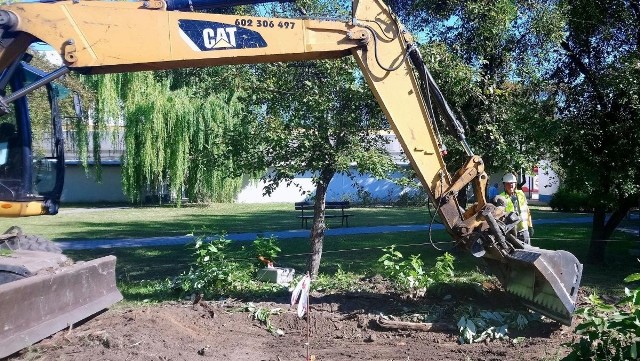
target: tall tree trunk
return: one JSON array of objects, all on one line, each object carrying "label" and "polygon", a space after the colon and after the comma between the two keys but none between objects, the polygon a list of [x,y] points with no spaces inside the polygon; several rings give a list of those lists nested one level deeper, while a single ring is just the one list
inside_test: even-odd
[{"label": "tall tree trunk", "polygon": [[605,260],[605,252],[608,241],[613,233],[630,209],[632,203],[630,198],[622,202],[622,205],[614,211],[607,221],[606,216],[606,209],[602,207],[595,208],[592,226],[592,232],[590,244],[588,252],[587,263],[592,264],[603,264]]},{"label": "tall tree trunk", "polygon": [[325,206],[326,196],[329,184],[335,173],[333,169],[326,168],[321,171],[318,183],[316,184],[316,188],[314,210],[314,217],[310,235],[311,253],[308,260],[308,269],[313,279],[318,275],[322,252],[324,236],[326,228],[325,221]]},{"label": "tall tree trunk", "polygon": [[604,255],[607,243],[606,239],[603,237],[603,233],[605,222],[606,213],[604,208],[596,208],[594,212],[592,227],[592,232],[590,244],[588,252],[587,262],[591,264],[600,264],[604,263]]}]

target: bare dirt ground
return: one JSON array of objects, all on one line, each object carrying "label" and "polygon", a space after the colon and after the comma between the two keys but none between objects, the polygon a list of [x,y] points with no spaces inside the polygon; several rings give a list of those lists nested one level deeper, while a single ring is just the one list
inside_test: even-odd
[{"label": "bare dirt ground", "polygon": [[158,305],[140,306],[118,306],[68,330],[63,331],[14,356],[10,360],[200,360],[263,360],[267,361],[306,360],[307,327],[310,331],[309,352],[316,360],[558,360],[569,352],[562,344],[572,339],[572,329],[550,321],[531,324],[529,328],[518,333],[512,331],[511,337],[522,337],[518,343],[510,341],[496,341],[467,345],[458,344],[457,331],[419,331],[385,330],[376,322],[381,314],[394,315],[430,310],[442,310],[440,321],[455,327],[454,310],[473,304],[488,309],[494,307],[507,308],[516,301],[498,290],[477,297],[467,292],[451,292],[436,299],[406,300],[392,294],[380,293],[363,293],[324,295],[315,294],[312,300],[310,323],[298,317],[294,309],[289,309],[288,299],[284,297],[253,303],[257,307],[268,309],[283,308],[282,313],[271,316],[270,320],[273,326],[284,331],[284,335],[278,336],[267,331],[265,324],[253,318],[252,313],[245,310],[247,302],[238,300],[187,302],[169,302]]}]

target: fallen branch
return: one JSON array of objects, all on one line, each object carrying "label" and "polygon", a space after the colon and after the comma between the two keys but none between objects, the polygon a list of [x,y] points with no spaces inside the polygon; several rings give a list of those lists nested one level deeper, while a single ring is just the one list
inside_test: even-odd
[{"label": "fallen branch", "polygon": [[437,332],[442,331],[454,331],[458,329],[453,325],[446,323],[434,322],[436,323],[422,323],[408,322],[388,320],[382,318],[378,318],[377,323],[379,326],[385,329],[396,330],[402,330],[425,331],[433,331]]}]

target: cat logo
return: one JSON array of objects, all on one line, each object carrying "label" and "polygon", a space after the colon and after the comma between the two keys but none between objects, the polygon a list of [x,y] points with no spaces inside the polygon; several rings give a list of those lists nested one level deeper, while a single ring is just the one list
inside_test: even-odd
[{"label": "cat logo", "polygon": [[254,31],[245,27],[236,25],[210,21],[192,20],[182,19],[178,21],[179,30],[179,35],[193,51],[219,51],[258,48],[262,48],[267,47],[267,43],[259,32]]},{"label": "cat logo", "polygon": [[204,46],[208,49],[231,48],[236,48],[236,35],[237,27],[228,27],[226,28],[216,28],[218,29],[207,28],[203,29],[202,35],[204,42]]}]

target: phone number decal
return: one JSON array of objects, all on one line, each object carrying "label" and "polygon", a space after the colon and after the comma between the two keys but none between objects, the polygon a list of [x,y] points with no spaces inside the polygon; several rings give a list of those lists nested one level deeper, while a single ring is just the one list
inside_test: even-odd
[{"label": "phone number decal", "polygon": [[292,21],[282,21],[264,20],[260,19],[256,20],[252,19],[238,19],[234,22],[236,26],[250,27],[275,28],[290,29],[294,29],[296,23]]}]

